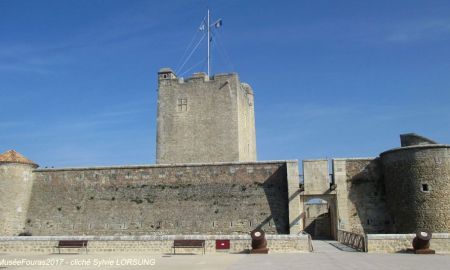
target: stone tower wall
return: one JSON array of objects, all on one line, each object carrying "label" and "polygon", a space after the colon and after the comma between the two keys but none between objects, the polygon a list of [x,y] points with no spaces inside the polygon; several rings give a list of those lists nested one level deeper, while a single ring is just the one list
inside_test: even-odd
[{"label": "stone tower wall", "polygon": [[0,235],[17,235],[22,232],[24,232],[24,228],[26,223],[26,217],[32,190],[33,180],[33,172],[34,166],[29,164],[5,163],[0,165]]},{"label": "stone tower wall", "polygon": [[253,92],[251,88],[248,84],[241,84],[237,91],[238,103],[238,128],[239,156],[239,161],[256,161],[256,137],[255,126],[254,103],[254,99]]},{"label": "stone tower wall", "polygon": [[157,154],[156,163],[161,164],[187,163],[227,162],[238,161],[256,161],[256,155],[253,100],[251,88],[241,84],[237,74],[230,74],[216,75],[210,79],[204,74],[198,74],[191,78],[184,80],[178,79],[172,72],[166,77],[159,76],[157,134]]},{"label": "stone tower wall", "polygon": [[395,233],[413,233],[419,229],[427,229],[433,232],[450,232],[450,226],[450,146],[442,145],[424,145],[422,146],[414,146],[404,147],[388,151],[381,154],[386,188],[388,206],[393,216],[395,223]]}]

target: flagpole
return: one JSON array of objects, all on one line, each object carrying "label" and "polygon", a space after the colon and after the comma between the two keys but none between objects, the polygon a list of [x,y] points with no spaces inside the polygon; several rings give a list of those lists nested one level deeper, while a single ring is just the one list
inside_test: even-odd
[{"label": "flagpole", "polygon": [[209,78],[210,72],[210,11],[208,8],[207,13],[207,74]]}]

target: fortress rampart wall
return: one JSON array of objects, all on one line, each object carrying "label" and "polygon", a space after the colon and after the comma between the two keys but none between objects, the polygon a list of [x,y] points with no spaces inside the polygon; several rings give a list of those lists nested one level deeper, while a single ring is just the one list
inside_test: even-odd
[{"label": "fortress rampart wall", "polygon": [[181,234],[245,234],[257,227],[261,227],[270,234],[288,234],[291,226],[297,230],[295,220],[298,216],[299,209],[298,188],[297,161],[275,161],[271,162],[192,164],[116,167],[68,169],[42,169],[34,171],[34,184],[25,229],[35,235],[116,235]]}]

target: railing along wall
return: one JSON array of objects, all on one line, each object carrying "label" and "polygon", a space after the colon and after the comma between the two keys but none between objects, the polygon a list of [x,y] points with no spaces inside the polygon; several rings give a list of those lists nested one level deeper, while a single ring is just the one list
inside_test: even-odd
[{"label": "railing along wall", "polygon": [[354,233],[346,231],[340,230],[338,230],[338,242],[351,247],[359,251],[363,252],[367,252],[366,243],[367,243],[365,235],[361,235]]}]

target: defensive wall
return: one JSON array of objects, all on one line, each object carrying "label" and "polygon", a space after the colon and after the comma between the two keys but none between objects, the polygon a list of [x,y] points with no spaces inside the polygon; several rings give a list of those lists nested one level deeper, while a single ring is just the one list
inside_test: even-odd
[{"label": "defensive wall", "polygon": [[[412,248],[412,241],[416,235],[414,234],[366,234],[367,248],[367,252],[374,253],[400,253],[407,252],[407,248],[408,249]],[[450,254],[450,233],[434,233],[430,242],[430,249],[434,250],[439,254]]]},{"label": "defensive wall", "polygon": [[[336,238],[336,229],[358,234],[414,233],[418,230],[428,230],[434,233],[446,233],[450,231],[450,207],[448,202],[450,186],[450,146],[437,143],[427,138],[414,134],[401,134],[401,147],[382,152],[378,158],[341,158],[332,160],[332,178],[328,178],[328,160],[307,160],[303,162],[304,183],[301,195],[301,208],[305,209],[305,202],[312,198],[324,199],[328,204],[332,230],[331,236]],[[333,218],[337,224],[333,225]],[[303,211],[302,216],[307,216]]]},{"label": "defensive wall", "polygon": [[163,165],[66,169],[38,169],[33,172],[34,178],[33,188],[25,224],[15,224],[33,235],[136,235],[215,234],[245,234],[258,227],[262,228],[269,234],[281,234],[298,233],[301,229],[298,222],[300,212],[298,194],[298,176],[297,161],[271,161],[267,162],[196,164]]},{"label": "defensive wall", "polygon": [[[82,236],[97,237],[106,235],[148,237],[183,235],[195,235],[206,237],[217,235],[247,235],[253,228],[262,228],[270,235],[296,235],[314,222],[319,224],[315,231],[335,239],[339,230],[365,236],[369,252],[397,252],[404,247],[410,247],[411,233],[424,228],[434,233],[433,242],[439,252],[446,252],[449,240],[447,236],[450,212],[448,204],[450,176],[450,146],[433,143],[415,135],[402,135],[402,147],[383,152],[376,158],[341,158],[332,160],[330,171],[328,160],[303,160],[304,183],[299,186],[297,161],[238,162],[198,164],[181,164],[87,168],[35,169],[36,165],[30,161],[5,161],[3,153],[0,165],[0,177],[2,218],[0,222],[2,235],[10,236],[25,232],[30,233],[34,236],[49,236],[73,237]],[[314,213],[307,214],[309,199],[323,199],[327,203]],[[18,243],[25,238],[17,238]]]},{"label": "defensive wall", "polygon": [[[0,237],[0,253],[37,253],[46,254],[58,252],[56,248],[59,240],[88,240],[88,253],[132,252],[137,253],[141,252],[162,254],[173,252],[172,246],[175,239],[188,239],[205,240],[205,248],[207,253],[223,252],[236,253],[241,253],[248,252],[251,248],[251,239],[249,234],[244,235],[170,235],[160,236],[156,235],[140,236],[31,236]],[[309,252],[311,245],[310,238],[304,234],[299,235],[266,235],[267,245],[271,253],[286,252]],[[216,250],[216,240],[223,240],[223,238],[230,241],[230,250]],[[176,252],[194,252],[201,253],[202,251],[198,249],[180,249]]]}]

